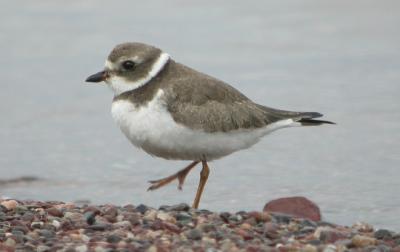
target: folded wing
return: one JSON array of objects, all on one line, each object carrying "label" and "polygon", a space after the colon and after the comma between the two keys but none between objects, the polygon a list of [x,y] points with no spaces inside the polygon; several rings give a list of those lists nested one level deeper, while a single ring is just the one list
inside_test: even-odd
[{"label": "folded wing", "polygon": [[316,112],[296,112],[280,110],[267,107],[254,103],[240,92],[229,85],[212,77],[202,75],[202,78],[177,79],[175,84],[170,87],[172,92],[167,92],[168,102],[166,103],[169,111],[176,122],[195,129],[203,130],[206,132],[227,132],[240,129],[251,129],[264,127],[272,123],[289,118],[301,123],[303,125],[317,125],[331,122],[312,119],[323,115]]}]

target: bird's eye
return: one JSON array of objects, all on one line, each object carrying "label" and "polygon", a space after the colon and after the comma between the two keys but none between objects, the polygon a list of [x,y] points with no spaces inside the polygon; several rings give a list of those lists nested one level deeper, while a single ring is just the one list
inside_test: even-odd
[{"label": "bird's eye", "polygon": [[135,67],[135,63],[133,61],[129,60],[125,61],[122,63],[123,68],[126,70],[131,70]]}]

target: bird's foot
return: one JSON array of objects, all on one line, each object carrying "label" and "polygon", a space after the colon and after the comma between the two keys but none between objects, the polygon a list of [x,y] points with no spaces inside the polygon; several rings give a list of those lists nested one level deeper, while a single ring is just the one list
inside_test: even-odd
[{"label": "bird's foot", "polygon": [[188,166],[183,169],[172,175],[161,179],[148,181],[152,184],[147,190],[150,191],[155,190],[159,188],[168,184],[176,179],[178,179],[178,189],[181,190],[184,183],[185,179],[187,175],[194,166],[199,163],[198,161],[194,161]]}]

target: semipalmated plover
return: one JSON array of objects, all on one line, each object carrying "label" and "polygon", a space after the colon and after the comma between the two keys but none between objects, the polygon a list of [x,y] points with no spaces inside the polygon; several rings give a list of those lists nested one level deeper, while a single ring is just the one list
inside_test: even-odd
[{"label": "semipalmated plover", "polygon": [[114,91],[114,98],[112,104],[112,116],[122,131],[131,142],[151,155],[168,159],[193,161],[187,167],[172,175],[162,179],[150,181],[149,191],[164,186],[177,178],[180,190],[187,175],[198,163],[202,162],[202,167],[199,184],[193,206],[197,208],[210,171],[207,162],[223,157],[239,150],[248,148],[258,142],[261,137],[278,129],[293,126],[313,126],[332,122],[313,119],[323,115],[316,112],[296,112],[273,109],[255,103],[231,86],[215,78],[192,69],[171,59],[168,54],[155,47],[140,43],[123,43],[115,47],[109,55],[106,61],[104,70],[87,78],[86,82],[99,82],[104,81]]}]

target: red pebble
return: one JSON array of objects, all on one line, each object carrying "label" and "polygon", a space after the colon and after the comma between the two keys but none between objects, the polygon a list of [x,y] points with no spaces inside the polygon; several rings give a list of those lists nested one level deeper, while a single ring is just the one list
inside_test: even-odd
[{"label": "red pebble", "polygon": [[0,243],[0,251],[9,252],[13,252],[16,250],[13,248]]},{"label": "red pebble", "polygon": [[238,230],[236,231],[238,235],[240,235],[245,241],[254,239],[254,236],[249,231],[242,229],[238,228],[240,229],[236,229]]},{"label": "red pebble", "polygon": [[47,213],[50,215],[57,217],[63,217],[63,215],[64,215],[62,211],[54,207],[51,207],[47,209]]},{"label": "red pebble", "polygon": [[162,224],[164,229],[170,230],[171,231],[175,233],[180,233],[181,231],[181,230],[177,225],[167,222],[163,222]]},{"label": "red pebble", "polygon": [[304,197],[288,197],[286,198],[281,198],[268,202],[264,207],[264,211],[269,212],[277,212],[294,216],[299,218],[303,218],[308,219],[314,221],[321,221],[321,215],[319,207],[315,203]]}]

